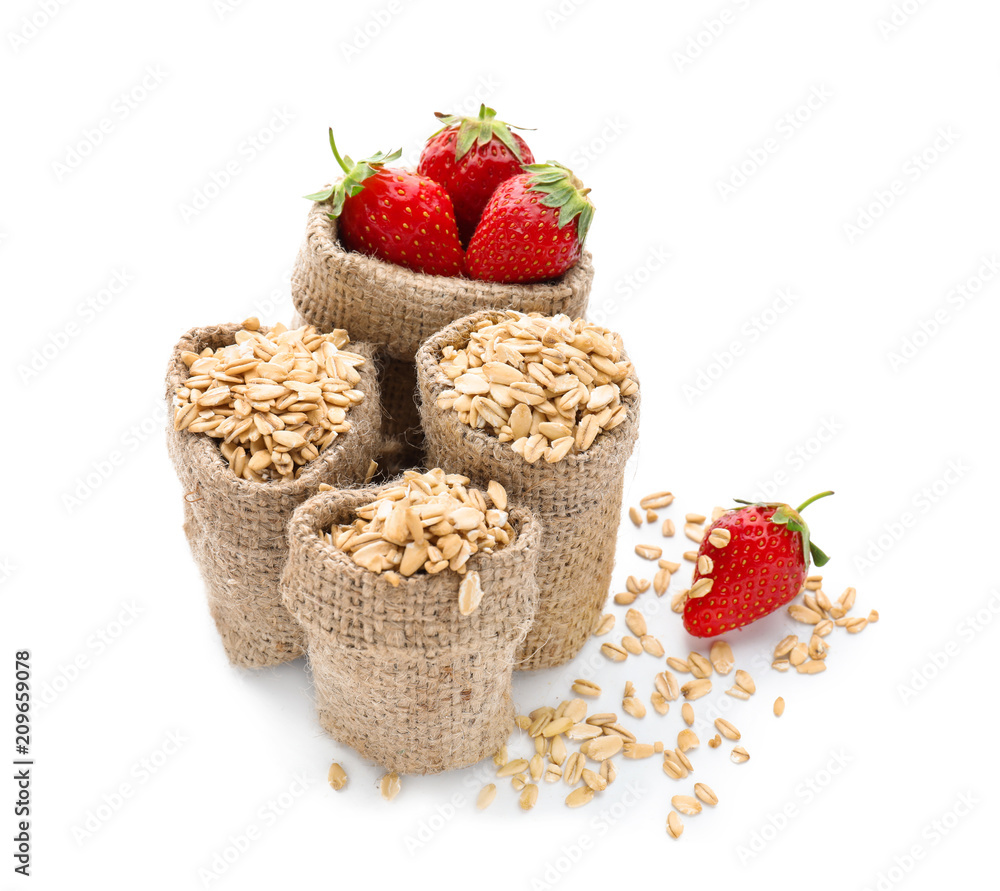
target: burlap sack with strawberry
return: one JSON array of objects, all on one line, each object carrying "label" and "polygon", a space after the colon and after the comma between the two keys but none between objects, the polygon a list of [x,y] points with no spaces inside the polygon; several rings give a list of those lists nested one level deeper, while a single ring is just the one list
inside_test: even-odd
[{"label": "burlap sack with strawberry", "polygon": [[357,508],[371,501],[380,490],[373,488],[319,493],[296,510],[289,527],[290,555],[283,579],[284,603],[305,629],[321,725],[334,737],[389,770],[404,773],[432,773],[469,766],[495,753],[508,739],[514,720],[511,684],[515,650],[527,631],[539,600],[534,574],[540,539],[540,526],[527,510],[511,509],[508,517],[517,534],[512,543],[490,555],[476,554],[467,565],[480,574],[483,596],[474,614],[459,613],[460,575],[447,569],[435,575],[420,573],[391,584],[389,575],[368,571],[320,535],[336,524],[352,522]]},{"label": "burlap sack with strawberry", "polygon": [[[581,249],[594,208],[572,173],[554,165],[523,166],[497,134],[510,132],[482,110],[489,126],[481,126],[482,119],[452,119],[427,143],[417,172],[388,166],[400,153],[379,154],[357,163],[341,158],[330,133],[331,148],[345,176],[310,197],[315,202],[308,216],[306,237],[292,273],[292,299],[300,316],[321,330],[344,327],[356,337],[382,346],[392,358],[412,361],[421,341],[457,318],[486,308],[512,308],[531,313],[584,315],[593,278],[591,256]],[[474,124],[475,138],[456,162],[456,143]],[[535,236],[530,243],[514,234],[526,230]]]},{"label": "burlap sack with strawberry", "polygon": [[317,203],[309,213],[305,242],[298,255],[292,274],[292,300],[301,317],[321,330],[343,327],[365,340],[382,346],[392,357],[412,361],[421,341],[458,317],[486,308],[511,308],[550,315],[561,312],[574,316],[585,314],[594,272],[590,253],[585,251],[576,266],[555,281],[537,284],[509,285],[418,273],[373,257],[345,249],[338,237],[338,222],[328,218],[329,206]]},{"label": "burlap sack with strawberry", "polygon": [[351,426],[302,469],[294,479],[258,482],[238,477],[220,451],[219,442],[204,434],[174,429],[174,394],[191,376],[183,357],[185,353],[200,354],[206,347],[214,350],[232,343],[241,326],[233,324],[190,329],[176,344],[166,372],[166,397],[168,405],[167,448],[184,492],[184,530],[206,585],[210,611],[220,634],[226,654],[234,665],[256,668],[280,664],[303,654],[303,632],[281,603],[279,584],[288,553],[286,528],[293,511],[322,485],[355,485],[363,482],[370,462],[379,449],[380,404],[371,346],[352,342],[350,350],[366,357],[357,387],[365,397],[346,414]]},{"label": "burlap sack with strawberry", "polygon": [[464,348],[474,328],[484,320],[496,322],[505,314],[485,311],[459,320],[426,341],[417,355],[417,369],[428,464],[469,476],[476,485],[485,486],[491,478],[503,485],[512,500],[529,508],[542,526],[543,535],[537,575],[542,597],[534,622],[518,653],[518,669],[534,669],[558,666],[572,660],[590,636],[606,601],[614,563],[623,492],[625,466],[638,437],[639,391],[621,401],[628,408],[624,422],[599,434],[587,451],[568,455],[554,464],[541,460],[531,464],[493,433],[467,426],[451,408],[440,408],[437,399],[454,385],[438,365],[445,347]]}]

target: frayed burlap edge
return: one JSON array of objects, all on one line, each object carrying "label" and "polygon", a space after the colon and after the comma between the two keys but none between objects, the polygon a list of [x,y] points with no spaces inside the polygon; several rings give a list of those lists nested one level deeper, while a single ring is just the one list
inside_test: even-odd
[{"label": "frayed burlap edge", "polygon": [[302,318],[324,331],[345,327],[353,337],[382,346],[394,358],[412,361],[421,342],[456,319],[481,309],[510,309],[554,315],[562,312],[574,318],[585,315],[594,273],[591,256],[586,250],[578,263],[554,282],[530,284],[503,284],[471,280],[467,278],[424,275],[358,252],[346,251],[337,238],[337,222],[328,218],[329,205],[315,203],[309,211],[305,240],[292,273],[292,300]]},{"label": "frayed burlap edge", "polygon": [[485,486],[491,478],[503,484],[512,500],[531,509],[542,526],[543,537],[537,572],[542,598],[534,623],[517,655],[520,670],[563,665],[577,654],[591,634],[606,601],[614,563],[624,483],[624,470],[638,437],[640,393],[623,400],[629,408],[627,420],[613,430],[602,433],[587,452],[570,456],[556,464],[529,464],[492,434],[463,425],[454,411],[438,409],[437,396],[453,386],[438,364],[444,345],[465,346],[475,325],[484,318],[496,322],[504,316],[501,312],[486,311],[460,319],[427,340],[416,357],[427,464],[469,476],[476,485]]},{"label": "frayed burlap edge", "polygon": [[378,495],[378,486],[363,489],[320,493],[296,510],[289,527],[290,554],[282,584],[285,604],[306,630],[309,660],[314,679],[320,723],[334,737],[389,770],[405,773],[433,773],[468,766],[494,754],[507,741],[514,719],[511,685],[515,651],[530,624],[539,600],[534,574],[541,529],[529,511],[513,508],[509,517],[518,534],[512,543],[490,555],[476,554],[469,561],[469,569],[480,573],[484,594],[478,609],[469,617],[458,611],[458,592],[462,577],[448,569],[436,575],[418,574],[393,586],[384,575],[367,571],[317,534],[337,523],[353,521],[355,509]]},{"label": "frayed burlap edge", "polygon": [[236,478],[221,454],[217,441],[208,436],[173,430],[173,396],[177,386],[190,376],[180,354],[232,344],[239,324],[192,328],[177,342],[168,366],[166,381],[168,451],[184,492],[184,528],[195,560],[205,581],[210,609],[230,661],[236,666],[258,668],[287,662],[303,654],[303,633],[280,602],[280,575],[287,558],[286,526],[294,510],[322,485],[356,485],[364,481],[369,462],[380,449],[380,405],[373,349],[365,343],[351,343],[350,349],[366,357],[366,363],[358,369],[362,379],[358,387],[367,397],[350,411],[351,430],[341,435],[293,480],[261,483]]}]

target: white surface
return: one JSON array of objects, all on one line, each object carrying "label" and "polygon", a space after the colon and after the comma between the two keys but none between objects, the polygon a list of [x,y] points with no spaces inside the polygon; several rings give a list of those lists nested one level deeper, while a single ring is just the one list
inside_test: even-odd
[{"label": "white surface", "polygon": [[[856,0],[824,6],[786,1],[670,4],[520,3],[462,8],[397,0],[355,6],[198,0],[161,7],[122,2],[68,3],[45,23],[44,3],[15,0],[1,15],[0,81],[4,82],[0,284],[17,333],[7,335],[6,474],[2,654],[31,647],[35,680],[34,879],[16,877],[5,846],[2,887],[273,888],[280,883],[369,884],[381,887],[597,887],[632,879],[655,883],[804,881],[825,888],[926,888],[966,883],[988,866],[998,814],[993,682],[1000,615],[990,506],[997,496],[995,379],[996,278],[961,309],[949,295],[998,250],[997,6],[984,0],[895,4],[917,10],[891,36],[879,33],[894,4]],[[181,492],[166,458],[161,429],[161,380],[170,345],[189,326],[244,318],[288,319],[287,273],[302,236],[307,194],[332,176],[326,126],[353,156],[401,145],[414,160],[438,110],[473,109],[483,98],[510,121],[539,128],[527,137],[537,156],[566,160],[594,191],[595,308],[624,335],[643,380],[642,440],[629,472],[628,501],[664,486],[678,493],[672,516],[753,495],[771,480],[792,503],[830,486],[838,495],[809,509],[816,539],[830,554],[827,591],[857,585],[859,609],[879,608],[883,621],[856,637],[837,633],[826,675],[802,678],[754,668],[760,692],[749,704],[715,696],[729,705],[753,760],[739,767],[702,745],[694,767],[721,797],[718,809],[688,820],[680,843],[663,832],[671,795],[691,789],[664,777],[657,760],[622,765],[619,781],[587,810],[564,808],[565,786],[543,786],[537,810],[524,815],[506,786],[486,814],[470,805],[487,769],[405,781],[391,806],[377,797],[377,770],[319,732],[302,664],[250,675],[226,666],[181,529]],[[647,698],[658,662],[648,655],[609,667],[593,640],[574,666],[515,679],[515,696],[526,709],[567,696],[569,681],[594,665],[607,691],[599,706],[616,710],[626,678]],[[753,663],[790,625],[781,614],[731,638],[740,664]],[[853,245],[843,227],[896,178],[906,190]],[[767,138],[777,151],[726,201],[717,183]],[[894,370],[889,356],[942,307],[950,318],[911,361]],[[23,382],[16,369],[73,321],[80,329],[35,378]],[[696,60],[679,70],[674,54],[726,9],[733,17]],[[651,626],[671,653],[686,654],[691,643],[663,600]],[[74,832],[125,782],[133,793],[90,839],[79,843]],[[63,175],[53,165],[105,117],[110,130],[77,168]],[[697,399],[684,392],[735,340],[745,352]],[[199,877],[251,825],[261,833],[216,882]],[[614,585],[646,567],[630,549],[648,536],[624,525]],[[645,739],[671,741],[682,724],[676,704],[669,717],[630,721]],[[920,694],[904,703],[900,688],[950,646],[954,654]],[[958,136],[918,178],[911,160],[943,130]],[[181,211],[230,164],[230,183],[193,218]],[[865,568],[856,562],[909,511],[915,521]],[[130,283],[96,313],[84,306],[122,269]],[[43,712],[43,694],[77,658],[87,665]],[[789,309],[752,333],[780,288],[797,296]],[[351,785],[338,795],[324,784],[333,757],[347,766]],[[279,818],[266,811],[300,776],[307,786]],[[807,788],[838,755],[849,762],[811,799]],[[815,107],[797,130],[779,121],[811,96]],[[347,55],[358,30],[382,17],[375,39]],[[11,39],[34,14],[44,25],[15,51]],[[95,488],[85,480],[115,452],[122,460]],[[772,815],[790,806],[796,813],[781,832],[766,829]],[[967,816],[948,816],[965,793],[977,802]],[[125,629],[113,624],[127,603],[140,613]],[[172,732],[185,740],[173,755],[157,755]],[[755,832],[771,840],[743,864]],[[888,875],[915,844],[923,857]],[[144,87],[148,93],[130,109],[119,96]],[[769,711],[778,693],[789,703],[780,722]],[[422,827],[437,829],[411,852]]]}]

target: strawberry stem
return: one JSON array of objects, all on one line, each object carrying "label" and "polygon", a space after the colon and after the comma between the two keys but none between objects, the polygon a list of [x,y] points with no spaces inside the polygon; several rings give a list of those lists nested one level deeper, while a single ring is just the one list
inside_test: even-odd
[{"label": "strawberry stem", "polygon": [[814,502],[820,499],[834,494],[833,490],[829,490],[815,495],[808,499],[796,509],[796,513],[801,513],[804,509]]},{"label": "strawberry stem", "polygon": [[401,155],[401,149],[391,153],[379,152],[372,156],[356,163],[349,157],[341,157],[334,139],[332,128],[329,128],[329,140],[332,151],[344,175],[340,181],[317,192],[303,197],[314,202],[329,202],[330,211],[327,215],[332,219],[336,219],[342,211],[345,199],[354,196],[362,192],[364,181],[375,174],[387,164],[398,159]]},{"label": "strawberry stem", "polygon": [[339,153],[335,143],[333,132],[332,128],[329,128],[329,140],[332,151],[341,169],[346,173],[350,173],[350,169]]}]

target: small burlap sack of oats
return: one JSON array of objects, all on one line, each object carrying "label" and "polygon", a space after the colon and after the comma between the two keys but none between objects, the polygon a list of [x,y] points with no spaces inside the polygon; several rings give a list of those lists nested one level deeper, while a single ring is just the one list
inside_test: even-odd
[{"label": "small burlap sack of oats", "polygon": [[462,318],[427,340],[416,357],[427,463],[468,475],[477,486],[494,479],[506,489],[512,500],[529,508],[542,526],[543,536],[537,576],[542,596],[536,618],[518,653],[519,670],[563,665],[577,654],[593,630],[605,603],[613,569],[626,465],[638,437],[640,387],[617,335],[581,320],[533,318],[514,312],[488,311]]},{"label": "small burlap sack of oats", "polygon": [[[304,339],[290,337],[290,346],[275,346],[284,326],[264,330],[248,319],[249,328],[234,324],[191,329],[176,345],[167,370],[166,393],[169,409],[167,433],[168,450],[184,490],[184,529],[207,588],[210,610],[231,663],[244,667],[264,667],[292,660],[303,653],[303,633],[281,603],[279,581],[287,556],[286,526],[294,510],[322,485],[360,485],[380,447],[380,407],[372,350],[368,344],[348,343],[344,331],[323,337],[308,331]],[[333,343],[342,343],[347,365],[325,361],[340,352]],[[310,346],[319,352],[306,359]],[[239,339],[239,347],[225,351]]]},{"label": "small burlap sack of oats", "polygon": [[575,318],[585,313],[593,277],[591,255],[585,251],[577,264],[553,282],[529,284],[505,284],[477,281],[461,277],[428,276],[357,252],[347,251],[337,238],[337,222],[328,218],[329,205],[314,202],[308,217],[306,237],[292,273],[292,299],[297,311],[305,321],[323,331],[345,327],[355,338],[382,346],[392,358],[413,361],[420,342],[454,320],[475,311],[493,308],[510,308],[549,315],[565,313]]},{"label": "small burlap sack of oats", "polygon": [[[290,555],[283,579],[284,603],[306,630],[308,655],[315,685],[320,723],[335,738],[388,769],[400,773],[432,773],[468,766],[494,754],[507,741],[514,720],[511,685],[515,651],[531,623],[539,597],[534,575],[540,537],[539,525],[528,510],[483,511],[483,497],[460,486],[457,494],[466,502],[451,503],[442,471],[422,475],[411,471],[383,486],[318,493],[295,512],[289,528]],[[423,500],[424,488],[440,495]],[[375,503],[396,511],[366,507]],[[361,532],[359,526],[380,531]]]}]

